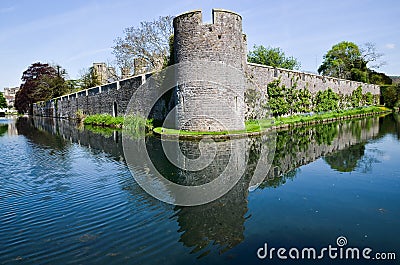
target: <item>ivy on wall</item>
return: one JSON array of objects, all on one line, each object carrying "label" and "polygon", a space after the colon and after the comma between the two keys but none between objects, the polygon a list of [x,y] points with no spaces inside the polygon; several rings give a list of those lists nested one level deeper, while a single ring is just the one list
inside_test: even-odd
[{"label": "ivy on wall", "polygon": [[327,88],[329,89],[322,91],[318,91],[314,99],[314,108],[316,112],[320,112],[337,110],[338,109],[339,97],[335,92],[333,92],[331,88]]},{"label": "ivy on wall", "polygon": [[297,89],[297,83],[294,83],[291,88],[284,85],[280,85],[281,81],[280,78],[269,83],[267,87],[268,88],[269,106],[274,116],[279,116],[287,114],[303,113],[311,111],[312,101],[312,95],[307,88]]},{"label": "ivy on wall", "polygon": [[341,95],[337,94],[330,88],[323,91],[319,91],[313,96],[306,86],[302,89],[297,89],[297,82],[293,83],[292,87],[288,87],[281,83],[280,76],[279,78],[271,82],[267,86],[268,101],[271,112],[274,116],[291,115],[299,113],[305,113],[313,111],[318,112],[332,111],[340,109],[346,109],[352,107],[358,107],[364,105],[371,105],[377,102],[374,96],[369,92],[365,94],[362,94],[362,87],[360,86],[349,95]]},{"label": "ivy on wall", "polygon": [[289,93],[289,89],[287,89],[285,85],[280,85],[281,82],[280,78],[270,82],[267,86],[267,88],[269,100],[269,105],[272,112],[274,116],[280,116],[286,114],[288,114],[290,110],[290,103],[292,100],[290,96],[288,95]]},{"label": "ivy on wall", "polygon": [[374,103],[374,98],[371,92],[367,92],[364,96],[365,104],[368,105],[373,105]]},{"label": "ivy on wall", "polygon": [[351,95],[351,101],[352,107],[359,107],[362,103],[363,99],[362,88],[361,86],[357,86],[359,87],[353,91]]}]

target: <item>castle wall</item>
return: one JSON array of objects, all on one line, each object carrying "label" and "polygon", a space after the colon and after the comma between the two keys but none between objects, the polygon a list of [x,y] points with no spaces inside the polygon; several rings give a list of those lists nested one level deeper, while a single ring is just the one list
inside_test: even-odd
[{"label": "castle wall", "polygon": [[[362,94],[365,94],[369,92],[374,96],[374,104],[379,104],[380,86],[373,84],[368,84],[360,82],[318,75],[314,74],[262,65],[251,63],[247,63],[247,66],[245,70],[246,75],[251,85],[247,87],[246,96],[246,119],[258,119],[263,118],[268,115],[268,109],[263,109],[263,106],[268,106],[268,84],[275,80],[280,79],[280,85],[293,89],[305,89],[311,92],[311,96],[314,98],[318,91],[323,91],[329,88],[334,92],[339,95],[340,101],[338,108],[345,108],[351,106],[351,93],[359,87],[362,87]],[[248,94],[251,94],[252,99],[248,100]],[[254,90],[249,93],[250,90]]]},{"label": "castle wall", "polygon": [[248,63],[246,71],[247,75],[257,86],[265,91],[269,83],[279,78],[281,79],[281,83],[287,87],[292,87],[296,82],[298,90],[299,89],[307,88],[312,94],[316,94],[318,91],[330,88],[336,93],[340,95],[349,95],[361,85],[363,94],[369,92],[375,95],[380,95],[380,90],[378,85],[370,84],[325,76],[285,69],[251,63]]},{"label": "castle wall", "polygon": [[[203,24],[201,11],[188,12],[178,16],[174,20],[174,49],[175,63],[199,61],[216,62],[232,67],[239,70],[243,70],[245,66],[244,56],[246,48],[242,33],[242,19],[240,15],[229,11],[213,9],[213,24]],[[227,71],[222,70],[217,72],[207,71],[201,78],[207,79],[178,85],[177,92],[177,127],[184,130],[205,131],[240,130],[244,128],[244,87],[239,84],[227,84],[210,82],[209,75],[228,75]],[[205,69],[191,69],[195,71],[201,72]]]},{"label": "castle wall", "polygon": [[113,116],[123,116],[133,94],[146,78],[145,74],[127,79],[111,83],[70,94],[44,102],[35,103],[33,107],[33,115],[37,116],[66,118],[76,118],[78,112],[81,112],[86,115],[100,114],[102,113],[109,114]]},{"label": "castle wall", "polygon": [[[264,118],[267,111],[263,107],[268,101],[267,85],[274,80],[280,79],[282,85],[294,89],[307,89],[314,96],[319,91],[323,91],[330,88],[341,97],[342,102],[338,108],[348,106],[349,97],[354,90],[361,86],[363,94],[369,92],[375,95],[375,105],[379,102],[380,86],[295,71],[266,66],[246,62],[247,57],[246,38],[242,31],[242,17],[234,12],[218,9],[213,9],[213,20],[211,24],[203,24],[201,10],[188,12],[178,16],[174,19],[174,55],[175,63],[186,63],[196,61],[221,63],[227,68],[234,68],[239,77],[242,73],[253,86],[247,87],[242,85],[233,77],[231,72],[217,69],[213,71],[212,65],[206,70],[205,80],[201,80],[178,84],[177,88],[173,90],[173,94],[159,100],[154,107],[150,117],[160,120],[166,117],[168,111],[176,105],[177,109],[177,127],[186,130],[204,131],[237,130],[244,129],[244,119]],[[145,74],[101,86],[88,89],[43,102],[36,103],[33,107],[33,115],[66,118],[75,118],[78,111],[88,115],[102,113],[118,116],[123,116],[134,91],[152,74]],[[197,73],[205,70],[190,67],[190,69],[178,69],[178,75],[187,72]],[[214,80],[228,80],[221,84],[215,83]],[[245,98],[252,93],[252,103]]]}]

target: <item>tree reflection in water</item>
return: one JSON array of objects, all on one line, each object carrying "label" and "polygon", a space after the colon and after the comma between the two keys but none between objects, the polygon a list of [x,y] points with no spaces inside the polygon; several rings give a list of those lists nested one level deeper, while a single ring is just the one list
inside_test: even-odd
[{"label": "tree reflection in water", "polygon": [[[376,160],[372,157],[365,157],[365,145],[368,140],[383,136],[390,132],[398,134],[399,116],[390,116],[382,118],[376,117],[299,127],[277,132],[275,155],[269,172],[265,172],[266,178],[259,188],[277,188],[289,180],[295,179],[299,167],[312,162],[322,157],[333,169],[344,172],[354,171],[358,166],[367,171]],[[249,184],[260,156],[262,137],[246,139],[246,148],[237,151],[243,153],[243,157],[247,157],[245,174],[239,181],[235,187],[222,197],[208,204],[194,207],[174,207],[175,217],[179,225],[180,241],[200,258],[208,254],[214,249],[222,253],[240,244],[244,240],[245,220],[250,217],[246,215],[248,210],[247,201]],[[41,127],[40,131],[25,130],[21,127],[21,133],[28,135],[30,139],[40,142],[39,138],[46,137],[48,142],[49,134],[41,131],[46,130],[55,135],[62,135],[62,137],[53,136],[55,148],[61,148],[65,143],[60,139],[70,139],[83,145],[95,146],[118,157],[123,155],[121,142],[110,137],[102,139],[92,133],[77,130],[74,125],[70,126],[66,123],[43,126],[48,122],[35,120],[32,126]],[[163,153],[160,140],[150,136],[146,142],[147,148],[153,161],[159,169],[173,180],[181,183],[190,184],[191,182],[202,183],[205,179],[212,180],[220,173],[229,157],[223,152],[227,150],[223,143],[219,144],[222,151],[216,155],[217,160],[211,169],[197,173],[183,172],[176,168],[172,167]],[[180,143],[182,151],[191,154],[195,159],[198,149],[194,143]],[[134,181],[127,181],[121,188],[129,192],[145,192],[139,189],[129,187]],[[393,119],[397,121],[396,126],[391,122],[384,119]]]},{"label": "tree reflection in water", "polygon": [[5,124],[0,124],[0,137],[4,135],[6,133],[8,129],[8,125],[7,124],[3,125]]},{"label": "tree reflection in water", "polygon": [[331,155],[324,157],[324,160],[329,164],[331,168],[340,172],[351,172],[355,170],[359,161],[364,155],[365,148],[365,144],[357,144],[355,145],[350,147],[344,150],[337,151],[337,152]]}]

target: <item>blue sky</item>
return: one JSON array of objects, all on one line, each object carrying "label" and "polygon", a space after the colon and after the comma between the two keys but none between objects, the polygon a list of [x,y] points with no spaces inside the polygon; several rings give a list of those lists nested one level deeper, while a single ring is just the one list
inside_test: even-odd
[{"label": "blue sky", "polygon": [[20,86],[22,73],[31,64],[38,61],[58,64],[65,68],[71,78],[78,78],[81,69],[89,67],[95,62],[113,62],[112,48],[114,39],[123,35],[123,29],[130,26],[138,26],[141,21],[149,21],[165,15],[177,15],[183,12],[195,9],[203,9],[203,21],[211,21],[211,8],[220,8],[232,10],[243,16],[243,29],[247,36],[249,49],[255,44],[267,46],[280,47],[289,55],[296,57],[302,63],[302,70],[315,72],[322,61],[324,54],[335,44],[343,40],[352,41],[359,45],[369,41],[375,43],[378,51],[384,53],[383,59],[388,64],[378,70],[390,75],[400,75],[400,21],[398,17],[400,10],[400,1],[353,0],[341,1],[267,1],[263,0],[247,1],[221,0],[138,1],[118,0],[58,1],[42,0],[0,0],[0,91],[5,87]]}]

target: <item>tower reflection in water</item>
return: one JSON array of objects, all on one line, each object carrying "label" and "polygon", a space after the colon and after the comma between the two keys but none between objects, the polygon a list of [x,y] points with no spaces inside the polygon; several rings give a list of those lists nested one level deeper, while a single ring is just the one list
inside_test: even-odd
[{"label": "tower reflection in water", "polygon": [[[236,156],[245,158],[237,161],[236,167],[245,167],[245,173],[230,191],[218,199],[205,205],[190,207],[174,206],[174,215],[179,225],[180,241],[199,257],[206,255],[211,251],[211,247],[216,248],[222,253],[234,247],[244,240],[245,220],[249,218],[247,202],[249,187],[261,150],[262,144],[267,136],[244,139],[235,139],[217,142],[217,150],[215,158],[208,167],[200,171],[192,172],[179,169],[171,164],[162,152],[161,140],[154,137],[147,137],[146,146],[150,156],[156,167],[164,176],[177,183],[188,185],[198,185],[214,179],[223,171],[227,164],[231,153],[236,151]],[[342,171],[354,170],[359,162],[365,160],[364,155],[365,144],[367,140],[380,137],[391,131],[397,134],[397,128],[387,127],[393,122],[386,122],[390,117],[379,118],[375,117],[362,119],[337,122],[305,127],[299,127],[277,133],[275,154],[270,170],[265,173],[265,179],[259,188],[279,187],[288,179],[296,177],[296,169],[300,166],[310,163],[321,157],[335,170]],[[41,142],[36,135],[45,133],[47,138],[53,138],[55,146],[61,148],[69,142],[73,142],[109,153],[118,160],[124,160],[120,133],[114,133],[102,135],[86,129],[77,129],[75,124],[61,120],[35,119],[34,120],[22,119],[15,123],[19,133],[25,135],[34,142]],[[190,158],[196,158],[199,154],[198,142],[180,141],[180,150]],[[145,193],[131,180],[124,181],[124,186],[120,188],[133,193],[141,192]],[[150,203],[156,201],[148,195]],[[232,145],[231,141],[238,141],[236,145]],[[232,146],[238,147],[232,151]]]}]

